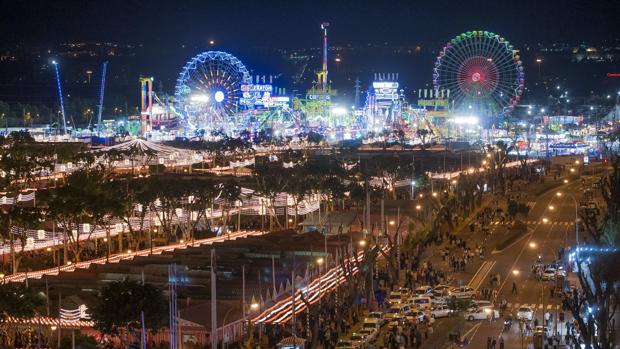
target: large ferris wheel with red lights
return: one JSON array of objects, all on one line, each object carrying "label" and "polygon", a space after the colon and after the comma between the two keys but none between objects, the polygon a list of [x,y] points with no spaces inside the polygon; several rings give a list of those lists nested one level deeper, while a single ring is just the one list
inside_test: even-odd
[{"label": "large ferris wheel with red lights", "polygon": [[436,60],[433,75],[434,87],[436,91],[447,91],[444,95],[448,97],[451,109],[456,113],[485,117],[494,116],[504,116],[510,114],[518,103],[522,95],[524,87],[524,75],[522,63],[519,54],[507,40],[497,34],[486,31],[468,31],[453,38],[440,52]]}]

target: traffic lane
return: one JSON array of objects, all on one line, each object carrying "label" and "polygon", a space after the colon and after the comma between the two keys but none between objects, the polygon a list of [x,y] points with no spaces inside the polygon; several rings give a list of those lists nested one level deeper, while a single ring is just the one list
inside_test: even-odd
[{"label": "traffic lane", "polygon": [[562,246],[567,232],[571,230],[572,226],[555,224],[554,220],[564,221],[567,216],[564,210],[559,210],[558,214],[549,217],[550,222],[533,234],[530,243],[536,244],[533,248],[528,244],[524,247],[525,249],[514,269],[520,271],[519,275],[512,274],[513,281],[518,285],[517,295],[512,295],[511,288],[507,287],[504,293],[509,293],[507,313],[511,314],[514,320],[512,328],[502,334],[507,348],[520,346],[523,339],[526,344],[531,340],[531,336],[523,336],[521,326],[516,320],[516,309],[521,306],[527,306],[533,308],[535,318],[539,318],[539,323],[542,325],[544,310],[551,311],[554,315],[554,320],[558,318],[558,308],[561,302],[560,297],[550,297],[550,287],[554,286],[552,282],[540,282],[535,275],[531,273],[531,266],[536,262],[539,254],[543,256],[543,260],[549,262],[555,259],[558,247]]},{"label": "traffic lane", "polygon": [[[537,201],[537,204],[532,212],[530,220],[534,220],[542,222],[543,217],[549,220],[548,224],[539,223],[534,226],[530,235],[512,246],[509,247],[500,253],[491,256],[495,263],[492,273],[500,273],[503,277],[503,282],[498,292],[501,293],[510,281],[509,288],[506,292],[511,291],[512,281],[519,282],[514,277],[513,270],[519,270],[519,275],[521,275],[521,270],[530,270],[527,266],[533,255],[535,256],[535,251],[528,251],[530,242],[534,239],[546,240],[550,236],[554,236],[556,231],[561,231],[561,225],[553,224],[553,220],[563,219],[565,215],[561,209],[549,212],[548,206],[557,200],[554,192],[548,192],[540,197]],[[484,333],[499,336],[503,328],[503,321],[496,321],[490,323],[482,324],[478,333]],[[471,339],[472,347],[484,347],[486,344],[487,337],[476,335]],[[519,292],[516,293],[515,300]]]}]

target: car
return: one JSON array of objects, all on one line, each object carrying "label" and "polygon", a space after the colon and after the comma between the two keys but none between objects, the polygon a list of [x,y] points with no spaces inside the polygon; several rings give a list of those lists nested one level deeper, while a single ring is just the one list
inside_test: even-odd
[{"label": "car", "polygon": [[547,327],[543,326],[536,326],[535,330],[534,331],[535,334],[544,334],[544,336],[549,336],[549,332]]},{"label": "car", "polygon": [[412,323],[419,323],[423,322],[426,315],[427,314],[423,311],[418,309],[419,310],[414,310],[412,311],[408,314],[406,316],[407,321],[411,322]]},{"label": "car", "polygon": [[525,320],[529,321],[533,320],[534,312],[531,307],[523,306],[519,307],[516,314],[516,318],[519,320]]},{"label": "car", "polygon": [[391,327],[397,326],[405,320],[407,315],[410,315],[411,309],[409,305],[404,304],[395,305],[390,307],[386,313],[386,318],[388,322],[388,326]]},{"label": "car", "polygon": [[391,321],[395,318],[400,318],[401,320],[404,316],[404,313],[410,311],[410,307],[408,305],[402,304],[396,304],[392,306],[386,311],[385,318],[387,322]]},{"label": "car", "polygon": [[472,298],[475,294],[475,290],[472,288],[468,286],[462,286],[454,288],[450,291],[453,298],[462,299]]},{"label": "car", "polygon": [[371,322],[368,320],[375,319],[378,321],[379,325],[383,325],[386,321],[385,317],[383,312],[375,311],[371,312],[370,312],[366,318],[365,322]]},{"label": "car", "polygon": [[438,306],[433,306],[430,311],[431,315],[431,317],[436,318],[446,317],[451,316],[451,315],[453,311],[451,308],[446,305],[436,305]]},{"label": "car", "polygon": [[342,339],[337,342],[335,349],[356,349],[360,347],[361,346],[356,346],[354,342],[349,340],[344,340]]},{"label": "car", "polygon": [[405,298],[400,292],[390,292],[390,293],[388,296],[387,301],[390,305],[394,305],[399,304],[403,302]]},{"label": "car", "polygon": [[464,318],[470,321],[477,320],[487,320],[489,315],[493,316],[493,318],[499,318],[499,312],[491,307],[485,307],[483,308],[479,308],[473,311],[469,311],[464,314]]},{"label": "car", "polygon": [[399,291],[402,295],[406,296],[410,294],[411,292],[409,288],[405,287],[399,287],[397,291],[398,293]]},{"label": "car", "polygon": [[441,297],[433,296],[435,297],[431,297],[431,304],[432,306],[441,305],[447,305],[448,303],[448,298],[446,297]]},{"label": "car", "polygon": [[349,340],[353,342],[356,347],[364,347],[367,342],[367,336],[364,334],[359,333],[357,332],[353,332],[349,339]]},{"label": "car", "polygon": [[450,294],[450,291],[451,287],[447,285],[438,285],[433,288],[433,292],[431,293],[437,297],[448,296],[449,298]]},{"label": "car", "polygon": [[367,343],[371,342],[376,339],[377,335],[379,331],[371,328],[367,328],[363,327],[356,333],[358,333],[365,336],[366,340]]},{"label": "car", "polygon": [[556,270],[554,269],[549,268],[545,270],[544,271],[542,274],[542,280],[544,281],[548,281],[555,280],[556,272]]},{"label": "car", "polygon": [[420,295],[422,296],[418,296],[411,299],[411,306],[419,308],[423,310],[428,309],[431,307],[432,303],[432,298],[428,296],[424,295]]},{"label": "car", "polygon": [[567,274],[566,270],[562,267],[561,267],[556,270],[556,276],[565,277],[567,276]]},{"label": "car", "polygon": [[475,309],[481,308],[493,306],[493,305],[490,301],[486,300],[470,300],[470,304],[467,310],[470,311],[477,310]]},{"label": "car", "polygon": [[430,293],[432,293],[433,290],[431,286],[427,285],[417,287],[414,291],[414,294],[417,295],[422,295]]}]

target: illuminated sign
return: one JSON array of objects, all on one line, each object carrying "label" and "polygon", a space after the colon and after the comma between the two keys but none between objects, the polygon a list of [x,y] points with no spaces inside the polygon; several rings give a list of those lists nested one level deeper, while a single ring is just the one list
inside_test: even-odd
[{"label": "illuminated sign", "polygon": [[328,95],[320,95],[322,96],[316,95],[308,95],[307,94],[306,99],[311,100],[316,100],[321,99],[330,100],[330,96]]},{"label": "illuminated sign", "polygon": [[393,101],[398,99],[398,93],[399,82],[374,81],[373,83],[374,93],[377,101],[384,100],[388,100]]},{"label": "illuminated sign", "polygon": [[273,86],[269,84],[254,84],[250,85],[241,85],[241,91],[244,92],[272,92],[273,90]]},{"label": "illuminated sign", "polygon": [[620,73],[607,73],[607,77],[620,77]]},{"label": "illuminated sign", "polygon": [[432,106],[447,107],[448,105],[448,101],[444,99],[419,99],[417,103],[419,107],[420,106]]},{"label": "illuminated sign", "polygon": [[399,85],[399,83],[397,82],[391,82],[379,81],[377,82],[373,82],[373,88],[378,89],[398,89]]}]

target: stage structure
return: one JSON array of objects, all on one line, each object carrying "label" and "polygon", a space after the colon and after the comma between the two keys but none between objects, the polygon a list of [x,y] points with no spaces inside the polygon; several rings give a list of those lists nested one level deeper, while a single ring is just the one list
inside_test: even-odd
[{"label": "stage structure", "polygon": [[406,126],[406,121],[403,117],[404,95],[404,91],[399,88],[398,73],[375,73],[371,88],[368,90],[364,113],[366,121],[366,127],[368,131],[381,132],[387,128],[395,128],[404,129]]}]

